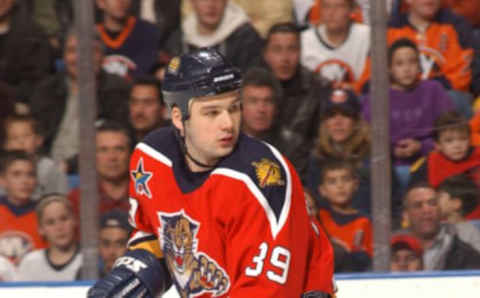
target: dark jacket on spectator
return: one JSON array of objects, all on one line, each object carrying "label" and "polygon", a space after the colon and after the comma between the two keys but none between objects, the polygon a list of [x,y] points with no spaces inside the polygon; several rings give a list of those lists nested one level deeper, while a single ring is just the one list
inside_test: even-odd
[{"label": "dark jacket on spectator", "polygon": [[0,80],[6,83],[15,90],[15,99],[19,101],[27,101],[35,84],[49,74],[53,69],[53,60],[52,50],[48,42],[46,35],[39,26],[35,25],[26,7],[17,3],[13,9],[9,32],[0,35]]},{"label": "dark jacket on spectator", "polygon": [[330,97],[332,90],[326,81],[322,81],[306,68],[299,66],[299,69],[292,79],[282,82],[283,92],[284,96],[280,101],[278,105],[278,121],[282,128],[282,132],[288,141],[289,145],[285,153],[292,161],[300,175],[303,181],[306,175],[308,161],[313,142],[317,134],[321,114],[324,109],[325,99]]},{"label": "dark jacket on spectator", "polygon": [[467,270],[480,269],[480,253],[476,251],[473,247],[459,239],[458,236],[455,236],[451,247],[446,256],[445,264],[443,270]]},{"label": "dark jacket on spectator", "polygon": [[[165,43],[166,41],[173,32],[179,28],[180,24],[180,0],[171,0],[167,1],[161,0],[154,0],[154,11],[156,19],[156,24],[160,31],[160,40],[161,44]],[[142,0],[132,1],[132,8],[134,16],[140,17],[141,9],[141,4]]]},{"label": "dark jacket on spectator", "polygon": [[[229,19],[221,22],[217,30],[219,39],[209,37],[204,40],[196,33],[196,20],[194,14],[187,17],[183,23],[181,28],[177,30],[172,34],[167,42],[165,49],[172,56],[184,54],[201,47],[214,47],[222,53],[235,66],[244,71],[258,59],[263,43],[261,38],[255,29],[249,22],[245,12],[239,8],[230,3],[226,8],[224,19]],[[188,40],[190,36],[193,40]],[[231,11],[231,16],[228,12]]]},{"label": "dark jacket on spectator", "polygon": [[[31,109],[33,114],[38,120],[44,136],[44,148],[46,152],[50,152],[51,147],[60,126],[66,107],[66,101],[68,97],[68,93],[66,79],[66,74],[62,72],[49,77],[37,85],[30,101]],[[97,103],[98,101],[97,112],[98,118],[112,119],[123,123],[128,117],[128,105],[127,105],[129,90],[129,86],[125,80],[118,76],[105,73],[101,71],[98,77],[97,86]]]}]

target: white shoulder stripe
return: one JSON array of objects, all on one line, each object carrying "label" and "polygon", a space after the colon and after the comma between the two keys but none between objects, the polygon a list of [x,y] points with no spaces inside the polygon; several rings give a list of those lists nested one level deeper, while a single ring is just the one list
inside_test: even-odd
[{"label": "white shoulder stripe", "polygon": [[286,175],[286,182],[285,199],[280,216],[278,223],[278,224],[280,228],[281,229],[287,220],[291,205],[292,195],[292,183],[291,174],[288,167],[287,163],[280,152],[275,148],[269,144],[265,143],[270,149],[273,153],[275,157],[279,160],[283,167]]},{"label": "white shoulder stripe", "polygon": [[129,239],[127,243],[127,248],[133,242],[143,238],[147,238],[153,236],[157,237],[156,236],[156,235],[142,231],[138,230],[140,231],[135,232],[135,234]]},{"label": "white shoulder stripe", "polygon": [[141,142],[135,147],[151,157],[164,164],[170,167],[172,167],[172,161],[164,155],[155,149],[145,143]]},{"label": "white shoulder stripe", "polygon": [[269,146],[273,153],[281,163],[284,168],[286,175],[286,183],[285,200],[278,221],[277,220],[275,214],[267,200],[256,184],[252,180],[248,175],[228,168],[218,168],[212,172],[212,175],[216,174],[230,177],[242,181],[248,188],[257,200],[264,210],[270,225],[272,236],[275,239],[287,220],[291,204],[291,177],[286,163],[280,153],[273,147]]}]

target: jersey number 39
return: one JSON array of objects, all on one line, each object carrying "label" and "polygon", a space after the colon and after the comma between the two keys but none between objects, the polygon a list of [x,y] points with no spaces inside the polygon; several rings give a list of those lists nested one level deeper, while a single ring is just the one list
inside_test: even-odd
[{"label": "jersey number 39", "polygon": [[[284,284],[287,279],[290,261],[291,256],[290,251],[285,248],[280,246],[275,246],[272,250],[270,262],[274,267],[279,269],[278,273],[271,270],[266,271],[266,277],[270,280],[276,282],[280,284]],[[254,266],[246,268],[245,273],[246,275],[252,277],[256,277],[263,273],[265,259],[267,255],[269,248],[267,242],[262,242],[259,247],[259,254],[253,257]]]}]

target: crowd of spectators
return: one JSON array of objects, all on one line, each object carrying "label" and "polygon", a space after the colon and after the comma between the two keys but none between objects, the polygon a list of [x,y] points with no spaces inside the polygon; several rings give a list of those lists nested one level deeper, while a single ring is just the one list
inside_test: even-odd
[{"label": "crowd of spectators", "polygon": [[[154,129],[169,125],[168,109],[163,102],[161,86],[165,66],[171,58],[201,47],[215,47],[245,74],[242,89],[242,130],[247,135],[270,143],[281,150],[296,168],[304,185],[309,215],[323,226],[335,250],[335,272],[371,271],[374,248],[371,215],[371,125],[371,106],[377,100],[369,95],[371,35],[368,0],[136,0],[91,0],[95,5],[94,73],[97,101],[96,141],[99,205],[101,219],[99,226],[100,276],[105,275],[124,251],[131,229],[128,223],[129,158],[133,147]],[[390,144],[392,164],[392,194],[384,200],[392,200],[391,271],[480,269],[480,96],[480,21],[478,0],[391,0],[386,2],[389,14],[388,33],[388,76],[390,80]],[[80,278],[82,269],[82,249],[79,243],[80,199],[78,168],[79,143],[86,140],[79,140],[81,98],[78,91],[78,37],[73,27],[73,0],[3,0],[0,6],[0,281],[76,280]]]}]

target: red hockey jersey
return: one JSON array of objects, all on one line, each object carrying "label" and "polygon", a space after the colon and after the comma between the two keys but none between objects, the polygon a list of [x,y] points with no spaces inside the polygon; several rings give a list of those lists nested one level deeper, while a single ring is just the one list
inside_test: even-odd
[{"label": "red hockey jersey", "polygon": [[324,232],[311,222],[307,214],[302,187],[298,177],[290,163],[273,147],[242,135],[233,153],[221,161],[214,170],[202,173],[193,173],[187,170],[180,147],[172,128],[164,128],[153,133],[135,148],[131,161],[131,183],[130,187],[131,203],[130,220],[137,230],[129,243],[130,249],[143,248],[164,257],[172,279],[181,297],[228,297],[232,298],[259,297],[299,297],[303,293],[314,290],[332,294],[333,262],[333,252]]}]

